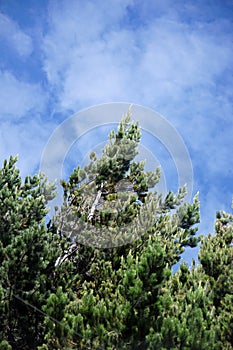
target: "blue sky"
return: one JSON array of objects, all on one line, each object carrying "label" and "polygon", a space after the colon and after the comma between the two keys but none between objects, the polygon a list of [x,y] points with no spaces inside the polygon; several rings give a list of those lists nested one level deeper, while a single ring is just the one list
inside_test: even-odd
[{"label": "blue sky", "polygon": [[183,139],[191,156],[194,174],[194,192],[200,190],[202,221],[200,227],[201,233],[212,231],[216,210],[222,209],[230,211],[233,192],[233,162],[232,158],[233,144],[233,84],[232,80],[233,66],[233,1],[221,0],[217,1],[123,0],[48,1],[24,0],[0,0],[0,161],[12,154],[19,154],[19,166],[23,175],[36,172],[44,148],[48,139],[56,127],[68,117],[82,109],[97,104],[112,102],[129,102],[149,107],[163,115],[176,129]]}]

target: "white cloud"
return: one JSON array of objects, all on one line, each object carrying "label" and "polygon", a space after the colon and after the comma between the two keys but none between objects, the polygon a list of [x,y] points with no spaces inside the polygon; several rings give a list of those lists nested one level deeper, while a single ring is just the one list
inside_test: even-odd
[{"label": "white cloud", "polygon": [[44,122],[39,115],[34,114],[32,118],[26,121],[19,121],[17,124],[9,120],[1,121],[0,136],[0,168],[4,159],[8,159],[10,155],[19,155],[18,165],[17,165],[21,172],[22,176],[38,172],[38,167],[40,158],[48,138],[54,127],[54,123],[46,122],[46,128]]},{"label": "white cloud", "polygon": [[18,79],[11,73],[6,71],[0,72],[0,120],[4,118],[15,120],[25,117],[26,114],[32,110],[36,110],[39,111],[43,110],[46,98],[44,93],[41,88],[38,84],[31,84]]},{"label": "white cloud", "polygon": [[30,56],[32,52],[33,48],[33,44],[30,36],[23,32],[20,28],[18,24],[13,20],[7,16],[1,13],[0,14],[0,39],[5,40],[10,47],[17,52],[18,55],[24,57]]},{"label": "white cloud", "polygon": [[63,108],[78,108],[80,100],[86,105],[115,100],[132,101],[153,106],[161,106],[165,104],[182,103],[186,97],[189,89],[198,96],[206,89],[214,87],[215,80],[231,64],[231,48],[230,39],[222,32],[226,24],[216,20],[218,35],[212,29],[210,24],[203,22],[192,24],[182,22],[174,9],[164,14],[164,7],[160,6],[163,17],[151,19],[146,25],[136,28],[125,27],[123,22],[127,22],[127,6],[130,2],[124,4],[113,1],[97,3],[87,1],[84,6],[80,6],[80,2],[62,2],[62,6],[52,5],[50,9],[50,31],[45,37],[44,44],[45,60],[44,67],[51,85],[59,92],[60,102]]},{"label": "white cloud", "polygon": [[143,85],[145,98],[149,104],[155,103],[160,105],[167,104],[172,105],[177,101],[181,104],[189,91],[192,90],[192,96],[200,95],[203,90],[209,89],[215,85],[215,80],[228,66],[231,62],[231,50],[230,43],[225,41],[225,46],[222,45],[222,40],[221,35],[215,38],[210,34],[206,33],[205,25],[202,30],[197,30],[191,25],[164,18],[160,18],[151,23],[145,30],[141,31],[141,41],[143,44],[143,51],[138,74],[141,81],[145,79],[147,83]]},{"label": "white cloud", "polygon": [[42,113],[45,112],[47,96],[39,84],[31,84],[22,80],[17,79],[11,72],[5,71],[0,73],[0,152],[0,156],[1,164],[3,159],[9,158],[10,155],[19,155],[19,160],[18,165],[24,175],[35,171],[36,167],[40,158],[45,142],[52,130],[50,123],[47,120],[45,128],[45,118],[42,118]]},{"label": "white cloud", "polygon": [[44,44],[45,60],[44,67],[50,82],[57,89],[61,92],[60,99],[63,107],[75,107],[80,100],[89,104],[106,101],[110,99],[121,99],[123,94],[122,89],[127,85],[128,79],[128,67],[133,64],[131,44],[134,39],[133,33],[121,28],[119,23],[123,20],[127,7],[132,1],[126,1],[96,2],[86,1],[84,7],[82,2],[69,2],[68,7],[66,2],[62,2],[62,6],[57,7],[53,5],[50,10],[50,33],[45,37]]},{"label": "white cloud", "polygon": [[99,49],[98,41],[105,32],[119,26],[118,22],[123,16],[126,10],[128,4],[133,2],[130,0],[124,1],[122,0],[118,1],[114,0],[109,2],[97,1],[69,1],[69,3],[62,1],[58,3],[52,1],[49,8],[50,30],[49,34],[45,38],[45,68],[49,80],[53,83],[57,81],[72,62],[75,63],[76,59],[84,55],[93,54]]},{"label": "white cloud", "polygon": [[[177,2],[174,6],[168,1],[165,7],[161,1],[149,8],[137,1],[118,4],[114,1],[102,2],[87,1],[83,7],[79,1],[70,3],[62,2],[62,6],[52,3],[50,10],[50,29],[44,39],[44,52],[45,56],[44,67],[52,88],[57,94],[60,108],[76,111],[82,107],[110,101],[128,101],[152,107],[169,119],[178,129],[192,152],[194,165],[203,171],[197,175],[199,184],[205,173],[214,178],[223,169],[230,169],[232,162],[229,150],[232,146],[232,134],[233,126],[231,121],[232,109],[230,98],[232,91],[231,83],[226,84],[226,72],[232,70],[232,54],[231,25],[229,20],[217,17],[206,8],[201,9],[190,3],[183,7],[183,2]],[[130,19],[127,6],[131,7]]]}]

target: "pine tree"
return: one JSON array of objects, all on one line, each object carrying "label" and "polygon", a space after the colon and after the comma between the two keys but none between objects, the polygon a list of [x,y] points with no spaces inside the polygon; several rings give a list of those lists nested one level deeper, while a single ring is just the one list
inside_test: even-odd
[{"label": "pine tree", "polygon": [[173,348],[198,350],[205,349],[210,350],[229,349],[233,349],[233,248],[233,216],[224,212],[218,212],[215,227],[216,231],[214,235],[203,236],[200,249],[199,258],[200,261],[197,267],[193,264],[191,272],[185,264],[181,264],[179,271],[173,275],[160,292],[159,301],[161,313],[159,317],[154,323],[147,338],[149,345],[148,349],[169,349]]},{"label": "pine tree", "polygon": [[[64,203],[53,224],[71,247],[60,256],[56,266],[61,266],[67,259],[76,264],[79,277],[74,288],[74,298],[66,307],[64,313],[69,329],[67,333],[67,348],[72,348],[68,344],[74,342],[74,348],[109,349],[143,348],[146,343],[146,337],[154,320],[159,316],[158,299],[159,291],[170,276],[172,266],[179,261],[180,257],[186,246],[196,246],[199,240],[195,236],[197,229],[193,227],[199,220],[199,202],[196,195],[193,204],[181,204],[186,193],[184,187],[179,190],[177,194],[170,192],[164,198],[153,188],[159,180],[159,170],[147,172],[143,169],[146,163],[134,161],[141,136],[139,125],[130,121],[130,113],[120,122],[117,132],[112,131],[109,136],[109,142],[104,148],[102,156],[99,160],[94,153],[90,153],[90,164],[82,169],[79,165],[71,174],[68,181],[61,181],[64,191]],[[47,346],[52,349],[55,343],[47,342]]]},{"label": "pine tree", "polygon": [[213,294],[213,305],[215,309],[216,337],[217,342],[222,349],[233,349],[233,215],[223,211],[221,212],[217,212],[215,226],[215,234],[202,239],[202,244],[199,255],[200,262],[204,272],[210,283]]},{"label": "pine tree", "polygon": [[0,318],[1,330],[0,328],[1,349],[32,349],[36,347],[43,332],[43,318],[41,313],[37,312],[36,308],[41,309],[43,302],[47,299],[52,288],[51,279],[54,274],[54,260],[57,255],[56,243],[52,244],[53,238],[45,223],[45,218],[47,211],[47,202],[54,197],[54,185],[47,183],[46,178],[42,175],[27,176],[23,181],[16,166],[17,158],[11,156],[9,161],[5,160],[3,168],[0,171],[0,282]]},{"label": "pine tree", "polygon": [[[145,172],[145,163],[135,161],[141,136],[139,125],[131,120],[129,112],[121,121],[117,131],[112,131],[100,159],[93,151],[90,155],[90,163],[84,168],[78,166],[72,173],[67,181],[61,181],[64,191],[64,202],[51,222],[46,224],[47,202],[54,197],[54,185],[48,183],[44,175],[27,176],[23,181],[16,166],[16,158],[11,156],[0,171],[0,350],[109,349],[173,349],[192,350],[233,349],[233,288],[233,215],[218,211],[214,235],[196,237],[197,227],[200,218],[198,194],[194,198],[192,204],[184,203],[185,187],[179,189],[177,193],[169,192],[164,196],[156,192],[156,185],[159,180],[159,170]],[[199,264],[193,263],[191,270],[185,263],[180,265],[177,272],[172,273],[172,268],[180,259],[185,247],[195,247],[200,240]]]}]

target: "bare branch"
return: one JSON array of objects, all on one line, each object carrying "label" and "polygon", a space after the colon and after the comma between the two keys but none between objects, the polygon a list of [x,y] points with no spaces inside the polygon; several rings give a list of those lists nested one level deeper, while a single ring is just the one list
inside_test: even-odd
[{"label": "bare branch", "polygon": [[97,194],[94,202],[91,208],[90,212],[88,216],[88,221],[91,221],[94,215],[95,211],[100,199],[102,194],[103,184],[102,182],[101,185],[100,189]]}]

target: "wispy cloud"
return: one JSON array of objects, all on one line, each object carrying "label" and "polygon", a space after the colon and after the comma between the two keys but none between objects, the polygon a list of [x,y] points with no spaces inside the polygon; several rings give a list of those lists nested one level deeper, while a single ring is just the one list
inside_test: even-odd
[{"label": "wispy cloud", "polygon": [[[201,20],[194,23],[183,22],[174,10],[165,12],[165,7],[160,4],[162,17],[156,18],[150,18],[144,26],[136,26],[137,20],[133,19],[133,23],[124,26],[129,20],[131,2],[125,2],[124,6],[118,6],[113,1],[112,10],[108,12],[109,6],[95,4],[91,2],[86,2],[86,6],[80,8],[80,2],[62,2],[62,6],[50,6],[50,29],[44,40],[45,63],[44,67],[51,85],[58,88],[61,105],[65,108],[77,108],[79,101],[84,101],[88,104],[112,100],[131,100],[153,106],[161,107],[188,100],[190,94],[199,97],[205,96],[205,90],[214,90],[218,78],[227,68],[231,62],[232,43],[224,28],[230,24],[226,21],[220,20],[210,24]],[[114,13],[114,17],[107,17],[108,13]]]},{"label": "wispy cloud", "polygon": [[13,123],[9,120],[1,121],[0,136],[0,166],[2,166],[3,159],[7,159],[11,155],[19,155],[18,166],[23,177],[29,174],[33,174],[39,170],[39,163],[41,155],[52,130],[54,129],[54,123],[48,122],[45,128],[44,122],[39,115],[34,114],[33,118],[25,120],[18,121],[17,123]]},{"label": "wispy cloud", "polygon": [[32,112],[36,110],[38,112],[44,109],[46,99],[46,95],[39,84],[34,84],[26,82],[21,79],[17,79],[11,72],[5,70],[5,71],[0,72],[0,103],[1,119],[5,118],[10,119],[16,121],[21,118],[26,117],[27,113]]},{"label": "wispy cloud", "polygon": [[33,47],[33,43],[31,37],[22,31],[17,23],[9,17],[1,13],[0,14],[0,39],[4,44],[9,46],[10,49],[15,51],[18,55],[22,57],[26,57],[30,55],[32,53]]}]

